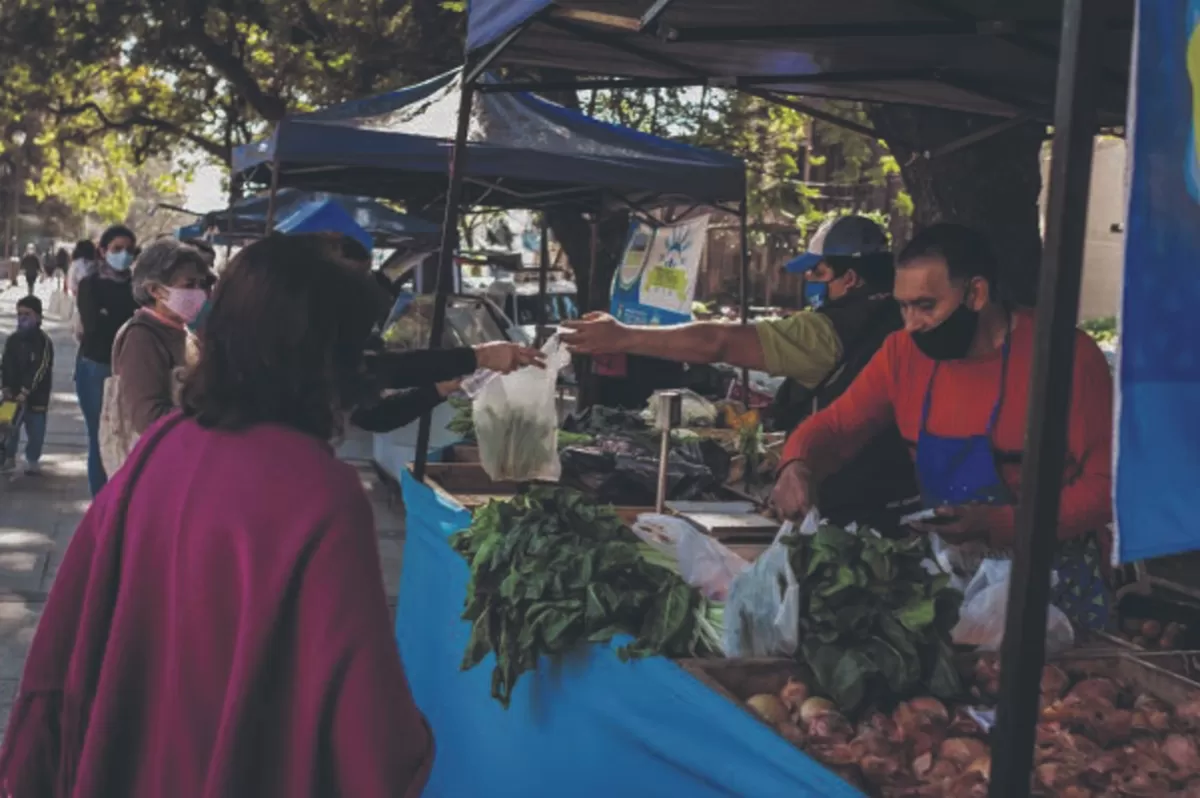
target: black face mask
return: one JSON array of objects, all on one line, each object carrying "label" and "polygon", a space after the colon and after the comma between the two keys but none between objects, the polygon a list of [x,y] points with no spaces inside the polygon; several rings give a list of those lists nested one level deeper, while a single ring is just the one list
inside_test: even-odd
[{"label": "black face mask", "polygon": [[935,328],[925,331],[911,333],[914,342],[920,351],[933,360],[952,360],[966,358],[975,337],[979,321],[979,312],[969,309],[965,304],[959,306],[949,317]]}]

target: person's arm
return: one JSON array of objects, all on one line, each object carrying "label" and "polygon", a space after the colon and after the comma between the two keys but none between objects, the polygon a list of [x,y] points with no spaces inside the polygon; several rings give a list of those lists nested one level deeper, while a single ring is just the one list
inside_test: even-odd
[{"label": "person's arm", "polygon": [[375,403],[355,409],[350,419],[351,424],[367,432],[386,433],[402,427],[416,420],[440,404],[444,398],[437,386],[429,385],[385,398]]},{"label": "person's arm", "polygon": [[699,364],[724,363],[749,369],[762,370],[767,366],[757,331],[753,326],[714,322],[699,322],[665,327],[635,326],[622,324],[606,314],[591,314],[579,320],[565,321],[562,326],[571,331],[563,337],[573,352],[585,355],[626,354]]},{"label": "person's arm", "polygon": [[77,308],[81,326],[84,335],[91,334],[98,326],[100,314],[100,308],[94,288],[95,284],[95,277],[89,276],[80,281],[78,288],[77,301]]},{"label": "person's arm", "polygon": [[129,422],[133,431],[140,435],[155,422],[173,410],[173,364],[169,353],[151,330],[138,324],[131,324],[119,336],[113,352],[113,373],[120,377],[120,405],[122,414]]},{"label": "person's arm", "polygon": [[40,356],[35,367],[30,370],[21,388],[27,396],[32,394],[41,386],[52,377],[53,369],[53,345],[50,338],[42,332],[42,344]]},{"label": "person's arm", "polygon": [[374,382],[383,390],[395,390],[431,386],[436,383],[457,378],[474,372],[478,366],[474,350],[469,347],[458,347],[453,349],[370,352],[365,354],[366,367]]},{"label": "person's arm", "polygon": [[851,460],[878,434],[894,421],[891,387],[892,360],[894,349],[894,336],[876,353],[844,393],[829,406],[804,421],[788,438],[781,456],[781,468],[798,461],[805,464],[815,479],[820,480],[834,473]]},{"label": "person's arm", "polygon": [[367,371],[377,390],[393,390],[425,386],[457,379],[482,368],[506,374],[523,366],[544,364],[545,357],[539,350],[504,341],[487,343],[468,348],[464,347],[438,350],[415,350],[400,352],[367,352],[364,356]]},{"label": "person's arm", "polygon": [[4,399],[15,399],[20,390],[20,379],[17,370],[17,359],[13,351],[16,343],[12,335],[6,339],[3,349],[3,353],[0,357],[0,387],[3,391]]},{"label": "person's arm", "polygon": [[372,798],[395,798],[420,795],[430,771],[434,755],[432,735],[410,692],[390,622],[371,507],[355,476],[349,474],[301,577],[297,602],[298,650],[307,661],[300,666],[302,685],[325,694],[320,708],[324,714],[322,760],[314,765],[317,772],[326,774],[328,794]]}]

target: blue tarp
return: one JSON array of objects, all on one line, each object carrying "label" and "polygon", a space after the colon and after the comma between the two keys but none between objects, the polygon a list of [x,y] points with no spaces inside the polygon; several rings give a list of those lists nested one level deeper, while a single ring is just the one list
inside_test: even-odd
[{"label": "blue tarp", "polygon": [[467,564],[448,546],[447,537],[471,522],[468,511],[449,503],[404,472],[401,478],[408,527],[396,623],[398,641],[414,697],[433,729],[437,755],[426,798],[460,798],[485,795],[500,798],[628,798],[762,796],[849,798],[860,794],[733,703],[714,692],[667,659],[654,658],[623,664],[610,646],[591,646],[553,663],[543,659],[536,672],[521,676],[508,711],[490,697],[492,656],[467,673],[459,670],[471,626],[460,619],[468,578]]},{"label": "blue tarp", "polygon": [[[588,208],[625,202],[652,203],[735,202],[744,196],[744,163],[729,154],[697,148],[604,123],[528,93],[486,93],[477,95],[469,128],[465,200],[472,206],[533,208],[573,202]],[[455,70],[418,85],[282,120],[270,138],[234,150],[233,169],[258,182],[267,182],[272,163],[278,159],[281,184],[304,188],[402,199],[411,210],[442,201],[461,97],[461,73]]]},{"label": "blue tarp", "polygon": [[1200,113],[1200,65],[1188,61],[1188,50],[1200,47],[1200,2],[1193,0],[1142,0],[1139,5],[1136,75],[1128,144],[1132,159],[1120,343],[1115,491],[1119,557],[1126,562],[1198,549],[1196,486],[1200,479],[1200,333],[1200,315],[1196,311],[1200,287],[1200,173],[1196,141]]},{"label": "blue tarp", "polygon": [[[316,192],[306,192],[284,187],[276,193],[276,221],[281,221],[300,207],[313,202],[328,200],[335,202],[353,218],[354,222],[371,235],[375,246],[391,249],[413,240],[436,241],[440,231],[440,225],[396,211],[371,198]],[[216,241],[225,244],[224,234],[232,231],[231,238],[235,244],[263,236],[268,208],[268,197],[263,195],[244,199],[234,204],[232,208],[212,212],[196,223],[179,229],[177,238],[202,237],[209,228],[216,228],[218,235]]]},{"label": "blue tarp", "polygon": [[361,243],[369,250],[373,245],[372,237],[337,203],[331,200],[321,200],[306,203],[296,208],[276,225],[276,231],[283,233],[340,233],[355,239]]},{"label": "blue tarp", "polygon": [[[651,0],[471,0],[468,13],[468,47],[481,55],[518,26],[527,25],[492,64],[497,67],[516,65],[596,76],[620,76],[675,80],[697,76],[719,80],[718,85],[740,85],[798,95],[933,106],[1006,117],[1028,114],[1052,122],[1063,0],[944,0],[925,4],[907,0],[682,0],[672,3],[647,28],[639,30]],[[1096,91],[1102,125],[1124,123],[1132,2],[1113,3],[1100,57],[1107,78]],[[1011,26],[1012,35],[997,35],[1001,26]]]}]

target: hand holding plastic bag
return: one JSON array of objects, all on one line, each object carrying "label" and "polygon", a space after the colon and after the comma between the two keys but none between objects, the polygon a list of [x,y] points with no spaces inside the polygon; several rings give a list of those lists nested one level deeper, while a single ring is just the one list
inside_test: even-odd
[{"label": "hand holding plastic bag", "polygon": [[[984,651],[998,651],[1004,635],[1011,577],[1011,560],[985,559],[966,587],[959,621],[951,633],[954,644],[973,645]],[[1048,609],[1046,640],[1047,654],[1053,654],[1074,646],[1074,631],[1068,618],[1062,610],[1052,605]]]},{"label": "hand holding plastic bag", "polygon": [[710,600],[726,601],[735,578],[749,567],[748,563],[712,537],[701,532],[684,520],[671,516],[652,514],[641,514],[632,528],[639,538],[676,559],[681,577],[686,583],[698,589]]},{"label": "hand holding plastic bag", "polygon": [[784,540],[794,532],[792,524],[784,523],[773,543],[753,564],[734,579],[726,602],[723,647],[727,657],[764,657],[793,655],[799,644],[800,593],[798,580],[789,562],[790,550]]},{"label": "hand holding plastic bag", "polygon": [[473,381],[473,419],[482,467],[491,479],[497,481],[559,481],[561,465],[557,449],[558,414],[556,390],[558,373],[569,361],[569,355],[556,334],[541,349],[546,356],[545,368],[527,366],[511,373]]}]

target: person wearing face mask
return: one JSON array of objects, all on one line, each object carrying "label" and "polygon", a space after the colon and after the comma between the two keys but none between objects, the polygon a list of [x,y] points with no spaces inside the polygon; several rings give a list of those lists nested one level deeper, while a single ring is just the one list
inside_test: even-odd
[{"label": "person wearing face mask", "polygon": [[5,401],[16,402],[23,406],[19,423],[14,424],[4,449],[5,461],[0,463],[0,473],[13,473],[16,468],[15,459],[22,427],[26,436],[25,457],[25,472],[28,476],[41,474],[39,463],[46,432],[48,409],[52,391],[54,348],[49,336],[41,329],[43,309],[40,299],[31,295],[17,301],[17,331],[6,339],[0,364],[0,391]]},{"label": "person wearing face mask", "polygon": [[[938,224],[919,233],[899,256],[894,293],[904,318],[905,331],[893,334],[846,392],[830,406],[803,423],[788,440],[774,494],[775,505],[784,516],[797,518],[822,501],[816,486],[823,475],[855,455],[876,432],[894,421],[913,454],[924,507],[937,512],[934,519],[917,527],[955,547],[960,563],[976,563],[984,557],[1008,557],[1014,540],[1014,511],[1021,489],[1020,478],[1029,399],[1029,382],[1036,335],[1033,312],[1010,308],[996,296],[997,260],[982,235],[958,224]],[[1105,570],[1111,543],[1107,529],[1112,517],[1111,490],[1112,379],[1103,353],[1082,331],[1076,337],[1066,472],[1062,475],[1054,601],[1078,627],[1097,630],[1109,624],[1111,600]]]},{"label": "person wearing face mask", "polygon": [[[563,323],[573,332],[565,339],[576,353],[594,355],[626,353],[697,363],[724,363],[788,378],[776,396],[766,421],[772,429],[787,432],[842,394],[891,333],[902,328],[900,313],[892,295],[894,268],[885,231],[868,218],[851,215],[826,221],[813,236],[805,253],[786,264],[787,271],[806,275],[805,299],[812,311],[743,326],[721,322],[701,322],[669,327],[635,327],[622,324],[606,314],[591,314],[582,320]],[[822,512],[837,523],[864,522],[886,532],[894,531],[905,506],[917,494],[912,464],[895,428],[884,429],[857,458],[849,461],[824,481]]]},{"label": "person wearing face mask", "polygon": [[111,473],[121,465],[139,436],[155,422],[176,408],[180,376],[188,360],[188,327],[197,317],[208,298],[209,266],[199,249],[172,238],[164,238],[151,243],[135,262],[132,274],[133,298],[142,306],[124,326],[114,340],[112,356],[112,376],[106,386],[100,428],[101,449],[106,472]]},{"label": "person wearing face mask", "polygon": [[89,436],[88,474],[89,486],[94,497],[107,481],[99,446],[99,428],[105,380],[110,376],[113,344],[117,333],[137,310],[130,282],[130,270],[136,237],[130,229],[121,225],[114,225],[105,230],[100,239],[99,253],[100,259],[94,272],[80,281],[77,300],[77,308],[81,333],[75,378],[77,393]]}]

